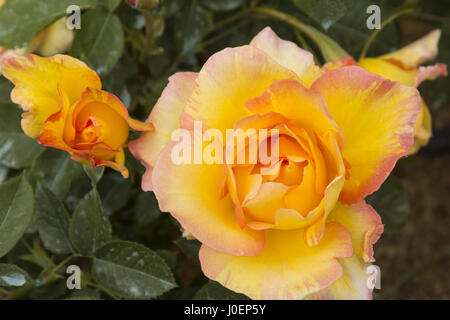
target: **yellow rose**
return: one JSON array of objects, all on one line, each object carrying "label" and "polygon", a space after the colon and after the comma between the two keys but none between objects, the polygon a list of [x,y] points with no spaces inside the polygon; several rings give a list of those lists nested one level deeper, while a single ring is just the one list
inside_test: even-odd
[{"label": "yellow rose", "polygon": [[[328,63],[324,65],[323,70],[327,71],[336,69],[343,66],[357,65],[371,72],[382,76],[392,81],[397,81],[406,85],[417,87],[425,80],[432,80],[440,76],[447,76],[447,66],[442,63],[430,66],[419,66],[423,63],[433,59],[437,56],[439,39],[441,34],[440,30],[435,30],[423,37],[403,48],[395,52],[374,58],[364,58],[356,63],[350,56],[341,60]],[[418,114],[415,125],[415,142],[413,146],[410,150],[410,153],[415,153],[422,147],[427,145],[432,135],[432,129],[431,116],[428,108],[422,100],[421,112]]]},{"label": "yellow rose", "polygon": [[97,167],[103,165],[111,167],[121,172],[124,177],[128,177],[128,171],[124,165],[125,159],[123,148],[127,140],[129,132],[129,127],[141,131],[147,131],[152,129],[152,125],[131,119],[126,108],[116,96],[103,90],[99,76],[82,62],[69,56],[61,55],[45,58],[30,54],[25,56],[13,56],[3,61],[2,66],[2,74],[16,85],[11,94],[11,100],[22,107],[25,112],[22,116],[22,127],[25,133],[32,138],[36,138],[41,144],[67,151],[71,154],[74,160]]},{"label": "yellow rose", "polygon": [[[183,229],[203,243],[199,255],[202,269],[205,275],[230,289],[256,299],[371,299],[371,290],[367,285],[366,264],[374,262],[372,246],[383,232],[380,216],[363,200],[366,196],[376,191],[390,173],[398,158],[406,155],[413,143],[413,125],[420,108],[420,96],[415,88],[390,81],[356,66],[345,67],[324,73],[314,64],[312,55],[291,42],[281,40],[269,27],[257,35],[248,46],[225,49],[213,55],[198,73],[178,73],[173,75],[149,117],[156,129],[129,143],[130,151],[148,168],[142,180],[142,189],[154,191],[162,211],[168,212],[179,221]],[[182,141],[188,141],[194,150],[184,162],[174,161]],[[247,134],[221,144],[228,132],[236,132],[240,129]],[[183,139],[173,141],[174,133]]]}]

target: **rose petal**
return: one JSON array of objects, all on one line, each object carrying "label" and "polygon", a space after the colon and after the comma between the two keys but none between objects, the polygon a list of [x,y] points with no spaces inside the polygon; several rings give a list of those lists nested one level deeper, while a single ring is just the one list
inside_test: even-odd
[{"label": "rose petal", "polygon": [[365,263],[374,262],[373,247],[383,232],[384,228],[380,217],[372,207],[363,201],[362,201],[350,206],[338,203],[328,217],[328,221],[335,221],[341,223],[351,234],[354,250],[354,254]]},{"label": "rose petal", "polygon": [[438,45],[441,33],[441,30],[436,29],[431,32],[423,37],[395,52],[381,56],[379,58],[387,60],[393,59],[399,62],[403,65],[408,68],[415,68],[425,62],[433,59],[437,56],[438,50]]},{"label": "rose petal", "polygon": [[306,296],[304,300],[372,300],[372,289],[369,289],[367,282],[369,276],[366,272],[367,265],[363,263],[356,257],[340,259],[338,260],[343,269],[342,276],[335,282],[328,287],[318,292]]},{"label": "rose petal", "polygon": [[328,72],[315,82],[311,88],[323,94],[329,110],[342,132],[344,139],[343,157],[350,165],[349,173],[350,177],[346,181],[340,197],[341,201],[348,204],[357,202],[378,189],[389,174],[400,157],[408,154],[409,148],[413,145],[414,123],[421,106],[420,96],[416,89],[399,83],[395,83],[355,66],[349,66]]},{"label": "rose petal", "polygon": [[202,246],[199,254],[202,270],[207,277],[220,283],[233,291],[245,294],[253,299],[301,299],[308,294],[320,291],[339,279],[342,274],[342,268],[336,258],[350,257],[353,253],[349,232],[341,225],[337,223],[327,223],[325,235],[319,245],[309,248],[302,239],[302,230],[287,231],[273,230],[266,231],[266,248],[258,257],[237,257],[217,251],[205,245]]},{"label": "rose petal", "polygon": [[308,69],[310,65],[314,65],[313,55],[309,52],[300,48],[293,42],[280,39],[270,27],[266,27],[253,38],[250,45],[264,51],[273,59],[282,66],[295,72],[300,79]]},{"label": "rose petal", "polygon": [[249,115],[248,111],[245,107],[245,102],[262,94],[271,83],[283,79],[299,79],[294,72],[283,67],[271,58],[263,51],[253,46],[243,46],[241,47],[224,49],[210,57],[199,73],[196,87],[193,93],[193,99],[189,101],[185,110],[185,121],[182,126],[189,129],[193,128],[192,120],[204,120],[203,128],[214,128],[220,130],[224,133],[226,129],[232,129],[237,122]]},{"label": "rose petal", "polygon": [[[220,187],[223,179],[223,164],[175,164],[171,158],[172,148],[178,143],[170,142],[160,154],[153,171],[153,188],[161,210],[172,214],[181,224],[183,228],[191,233],[203,243],[215,249],[229,254],[251,256],[258,255],[264,248],[264,232],[253,230],[247,227],[241,230],[236,218],[234,204],[230,196],[221,197]],[[195,143],[200,143],[198,136]]]},{"label": "rose petal", "polygon": [[88,87],[99,89],[101,88],[101,81],[97,74],[86,66],[83,62],[69,56],[62,55],[58,55],[48,58],[44,58],[34,55],[27,55],[25,56],[15,56],[5,59],[2,64],[2,71],[3,75],[16,85],[11,94],[11,100],[15,103],[21,105],[26,112],[23,116],[22,123],[22,127],[26,134],[33,138],[38,136],[46,119],[51,115],[60,110],[58,94],[58,84],[67,95],[71,105],[79,100],[83,91]]},{"label": "rose petal", "polygon": [[170,142],[171,138],[172,132],[180,127],[181,116],[184,108],[193,91],[197,74],[188,72],[180,72],[173,75],[169,78],[169,82],[158,101],[154,107],[147,121],[152,123],[155,129],[154,131],[144,133],[137,139],[129,143],[128,147],[134,157],[140,161],[146,167],[146,171],[142,179],[142,189],[145,191],[151,191],[153,187],[151,179],[153,168],[160,153],[166,145]]}]

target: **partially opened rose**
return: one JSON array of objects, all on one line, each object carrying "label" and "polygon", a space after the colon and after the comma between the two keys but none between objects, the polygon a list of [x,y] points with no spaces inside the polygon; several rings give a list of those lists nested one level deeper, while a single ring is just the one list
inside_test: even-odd
[{"label": "partially opened rose", "polygon": [[45,58],[34,55],[20,56],[16,55],[5,60],[2,65],[2,74],[16,85],[11,94],[11,100],[22,107],[25,112],[22,116],[22,127],[25,133],[32,138],[36,138],[41,144],[67,151],[72,155],[72,159],[95,167],[100,166],[109,166],[121,172],[124,177],[128,177],[128,171],[125,166],[124,146],[127,140],[129,132],[129,127],[141,131],[147,131],[152,129],[152,125],[131,119],[126,108],[118,98],[112,94],[102,90],[102,85],[99,76],[82,62],[69,56],[61,55]]},{"label": "partially opened rose", "polygon": [[[148,168],[141,184],[144,190],[153,190],[163,211],[170,212],[186,231],[201,241],[200,260],[202,269],[206,276],[237,292],[243,293],[254,299],[371,299],[371,290],[367,283],[366,265],[374,261],[372,246],[384,231],[379,216],[363,199],[377,190],[391,171],[399,157],[405,156],[413,143],[414,121],[420,109],[420,97],[416,89],[386,79],[355,66],[345,67],[322,74],[314,64],[312,55],[290,42],[279,39],[269,27],[254,38],[250,45],[226,49],[215,54],[207,61],[199,73],[178,73],[173,75],[147,121],[154,123],[155,131],[145,133],[138,139],[130,143],[130,151]],[[184,128],[194,149],[201,145],[204,161],[173,162],[181,141],[171,141],[172,134]],[[247,138],[241,136],[222,147],[223,163],[211,162],[211,158],[219,160],[217,144],[230,128],[248,133]],[[254,145],[250,141],[256,141],[257,157],[251,160],[249,151]],[[199,123],[205,132],[198,133]],[[245,162],[233,161],[240,156]],[[190,156],[195,158],[197,153],[195,149]]]},{"label": "partially opened rose", "polygon": [[[433,59],[437,56],[439,39],[441,34],[441,30],[434,30],[425,36],[395,52],[374,58],[365,58],[355,62],[350,56],[340,61],[336,61],[328,63],[322,68],[325,70],[332,70],[340,67],[352,65],[357,65],[369,71],[382,76],[392,81],[397,81],[409,86],[418,87],[424,80],[433,80],[440,76],[447,76],[447,67],[444,63],[439,63],[429,66],[420,66],[424,63]],[[422,147],[427,145],[432,133],[432,129],[431,116],[428,108],[422,100],[421,112],[418,114],[415,126],[415,142],[413,146],[410,150],[410,153],[415,153]]]}]

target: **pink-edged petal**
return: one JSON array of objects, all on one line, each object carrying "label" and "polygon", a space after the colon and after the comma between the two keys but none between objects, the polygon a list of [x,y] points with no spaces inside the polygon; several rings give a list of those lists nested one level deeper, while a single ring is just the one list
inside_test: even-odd
[{"label": "pink-edged petal", "polygon": [[198,75],[197,85],[193,93],[192,99],[188,102],[183,116],[182,127],[192,129],[194,120],[203,120],[203,127],[221,130],[225,134],[225,129],[232,129],[238,121],[249,115],[249,111],[245,107],[246,101],[260,95],[275,81],[285,79],[298,79],[297,75],[292,71],[281,66],[267,54],[256,47],[247,45],[240,47],[224,49],[210,57],[201,70]]},{"label": "pink-edged petal", "polygon": [[383,232],[384,228],[380,217],[373,208],[364,201],[362,201],[350,206],[338,203],[328,217],[328,221],[335,221],[341,223],[351,234],[354,249],[354,253],[362,262],[369,263],[375,261],[374,256],[373,246],[380,237]]},{"label": "pink-edged petal", "polygon": [[340,278],[330,286],[316,293],[307,296],[306,299],[335,300],[368,300],[372,299],[372,290],[369,284],[371,272],[368,272],[369,263],[374,262],[373,246],[382,234],[384,229],[379,216],[371,206],[362,201],[350,206],[338,203],[329,216],[328,221],[332,221],[340,223],[350,232],[354,251],[352,257],[348,258],[338,259],[343,269],[342,277]]},{"label": "pink-edged petal", "polygon": [[250,45],[262,50],[268,54],[273,59],[282,66],[295,72],[298,76],[301,79],[310,66],[315,64],[314,63],[313,55],[307,51],[300,48],[293,42],[280,39],[270,27],[266,27],[253,38]]},{"label": "pink-edged petal", "polygon": [[326,232],[318,246],[309,247],[304,243],[301,230],[286,231],[266,230],[266,247],[260,255],[255,257],[238,257],[219,252],[205,245],[202,246],[199,254],[202,270],[207,277],[220,283],[233,291],[245,294],[253,299],[302,299],[307,295],[325,289],[342,276],[342,268],[337,259],[351,256],[353,252],[349,232],[339,223],[332,222],[326,224]]},{"label": "pink-edged petal", "polygon": [[193,91],[197,74],[189,72],[184,72],[175,74],[169,78],[169,83],[166,87],[146,122],[152,123],[154,127],[154,131],[144,133],[137,139],[129,143],[128,147],[135,158],[141,161],[146,168],[146,171],[142,179],[142,187],[144,191],[148,191],[152,190],[152,184],[151,179],[153,168],[160,153],[166,145],[170,142],[173,131],[180,127],[181,115],[184,108]]},{"label": "pink-edged petal", "polygon": [[343,156],[349,165],[349,177],[346,181],[340,197],[341,201],[345,203],[355,203],[377,190],[392,170],[397,160],[407,154],[414,141],[414,123],[421,106],[421,100],[418,91],[414,88],[393,82],[355,66],[350,66],[327,72],[313,84],[312,89],[321,93],[326,101],[328,109],[342,133],[344,139]]},{"label": "pink-edged petal", "polygon": [[310,132],[313,131],[324,132],[329,130],[335,133],[341,143],[341,136],[338,127],[329,112],[326,104],[321,94],[305,87],[300,82],[293,80],[281,80],[271,84],[264,93],[257,97],[246,102],[246,108],[253,113],[263,115],[270,112],[279,113],[295,125]]},{"label": "pink-edged petal", "polygon": [[353,57],[349,56],[341,59],[340,60],[332,61],[326,63],[322,66],[322,70],[327,71],[329,71],[341,68],[341,67],[348,66],[356,65],[356,63]]},{"label": "pink-edged petal", "polygon": [[445,77],[448,75],[447,70],[447,65],[442,63],[439,63],[432,66],[419,67],[419,70],[416,76],[415,81],[415,87],[418,87],[423,81],[428,80],[433,80],[440,76],[444,76]]},{"label": "pink-edged petal", "polygon": [[405,67],[410,68],[416,68],[420,65],[435,58],[438,52],[438,45],[441,34],[440,30],[436,29],[431,32],[423,37],[395,52],[378,57],[387,60],[394,60],[400,63]]},{"label": "pink-edged petal", "polygon": [[251,256],[258,255],[264,249],[265,239],[263,231],[256,231],[246,227],[241,229],[236,219],[235,206],[230,196],[221,197],[220,187],[223,179],[223,164],[175,164],[172,159],[172,150],[178,143],[170,142],[162,151],[155,165],[152,176],[153,188],[162,211],[171,213],[181,224],[183,228],[191,233],[200,241],[206,245],[222,252],[240,256]]},{"label": "pink-edged petal", "polygon": [[372,289],[368,286],[368,282],[370,274],[366,273],[368,266],[363,263],[356,257],[340,259],[338,260],[342,267],[343,271],[342,276],[335,282],[328,287],[316,293],[311,294],[305,297],[305,300],[372,300]]}]

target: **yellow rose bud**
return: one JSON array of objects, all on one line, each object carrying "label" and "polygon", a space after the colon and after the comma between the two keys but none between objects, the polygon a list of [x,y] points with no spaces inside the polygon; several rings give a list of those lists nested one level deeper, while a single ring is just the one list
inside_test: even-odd
[{"label": "yellow rose bud", "polygon": [[22,128],[27,135],[38,140],[41,144],[70,152],[74,160],[97,167],[102,165],[111,167],[121,172],[124,177],[128,177],[128,171],[125,166],[124,148],[129,134],[129,126],[135,130],[144,131],[152,130],[152,125],[131,119],[126,108],[116,96],[101,89],[101,81],[97,74],[82,62],[69,56],[61,55],[45,58],[30,54],[25,56],[13,56],[4,60],[2,64],[2,74],[16,85],[11,94],[11,100],[21,106],[25,112],[22,116]]},{"label": "yellow rose bud", "polygon": [[73,30],[69,30],[66,24],[67,18],[63,17],[44,30],[40,36],[42,37],[40,42],[37,47],[33,50],[29,50],[29,52],[34,52],[42,56],[51,56],[56,54],[61,53],[67,52],[70,48],[72,44],[74,38],[74,34]]}]

